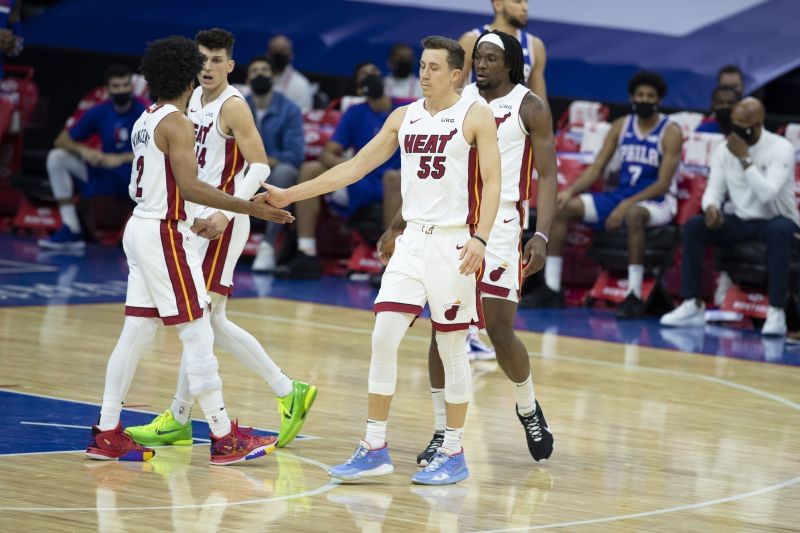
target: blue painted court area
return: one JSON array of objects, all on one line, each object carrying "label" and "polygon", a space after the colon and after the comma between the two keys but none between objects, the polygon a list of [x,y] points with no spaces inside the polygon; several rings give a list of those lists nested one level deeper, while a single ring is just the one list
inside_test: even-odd
[{"label": "blue painted court area", "polygon": [[[0,390],[0,423],[5,429],[0,435],[0,455],[80,451],[85,450],[90,438],[91,426],[96,423],[100,410],[99,405],[5,390]],[[151,421],[155,413],[139,411],[123,410],[122,417],[123,426],[140,425]],[[208,442],[208,426],[205,421],[192,420],[192,427],[196,442]],[[258,435],[278,436],[276,431],[255,430]],[[297,439],[303,439],[308,437],[300,435]]]},{"label": "blue painted court area", "polygon": [[[59,254],[40,250],[33,239],[0,234],[0,307],[124,302],[127,276],[127,266],[122,249],[90,245],[81,254]],[[613,342],[800,366],[800,345],[787,343],[785,339],[763,337],[754,329],[709,325],[704,328],[661,328],[656,318],[628,321],[617,321],[612,311],[572,308],[563,310],[520,310],[515,325],[516,329]],[[365,282],[351,282],[342,277],[327,276],[317,281],[282,280],[270,275],[256,275],[250,272],[248,263],[242,262],[234,278],[234,297],[269,297],[371,310],[377,291]]]}]

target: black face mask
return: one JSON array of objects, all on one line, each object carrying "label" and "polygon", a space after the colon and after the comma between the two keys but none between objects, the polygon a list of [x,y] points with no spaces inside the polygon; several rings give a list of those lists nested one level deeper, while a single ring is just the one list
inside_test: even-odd
[{"label": "black face mask", "polygon": [[288,65],[290,61],[290,59],[288,55],[281,53],[274,53],[270,56],[277,72],[283,72]]},{"label": "black face mask", "polygon": [[110,96],[114,104],[118,107],[123,107],[127,105],[131,101],[132,97],[131,92],[125,92],[123,93],[119,93],[111,94]]},{"label": "black face mask", "polygon": [[267,94],[271,91],[273,84],[272,78],[266,76],[260,75],[250,80],[250,86],[252,91],[254,95],[262,96]]},{"label": "black face mask", "polygon": [[369,99],[373,100],[381,98],[384,93],[383,79],[378,75],[372,74],[365,77],[360,84],[360,88],[363,94]]},{"label": "black face mask", "polygon": [[639,117],[643,119],[647,119],[653,116],[658,110],[658,106],[656,103],[648,102],[632,102],[632,111]]},{"label": "black face mask", "polygon": [[410,61],[399,61],[395,63],[392,72],[395,78],[403,79],[408,77],[412,73],[413,63]]},{"label": "black face mask", "polygon": [[752,127],[744,128],[732,123],[731,126],[732,132],[744,140],[746,144],[751,145],[755,144],[756,140],[756,128]]},{"label": "black face mask", "polygon": [[727,134],[731,133],[731,109],[729,108],[714,110],[714,114],[718,124],[722,133]]}]

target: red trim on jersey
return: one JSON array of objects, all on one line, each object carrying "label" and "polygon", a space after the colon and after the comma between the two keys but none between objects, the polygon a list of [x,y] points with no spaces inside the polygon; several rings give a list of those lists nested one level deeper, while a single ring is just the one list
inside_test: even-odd
[{"label": "red trim on jersey", "polygon": [[168,156],[164,155],[164,161],[166,173],[167,205],[166,220],[186,220],[185,203],[177,186]]},{"label": "red trim on jersey", "polygon": [[432,326],[434,330],[442,332],[450,332],[464,330],[468,329],[472,323],[462,323],[444,324],[436,322],[431,319]]},{"label": "red trim on jersey", "polygon": [[153,113],[157,111],[163,107],[163,104],[154,104],[146,109],[148,113]]},{"label": "red trim on jersey", "polygon": [[478,283],[478,287],[481,293],[483,293],[501,297],[503,298],[507,298],[511,290],[508,288],[501,287],[481,281]]},{"label": "red trim on jersey", "polygon": [[523,152],[523,159],[520,172],[519,191],[519,200],[529,200],[531,189],[531,183],[533,168],[533,152],[530,140],[530,136],[526,136]]},{"label": "red trim on jersey", "polygon": [[468,214],[466,224],[477,224],[479,220],[481,197],[483,186],[482,180],[480,175],[478,155],[476,150],[473,146],[469,151],[468,162]]},{"label": "red trim on jersey", "polygon": [[[485,329],[485,320],[482,302],[480,285],[483,283],[482,280],[485,273],[486,264],[484,259],[475,274],[476,280],[476,313],[478,317],[477,321],[472,321],[470,325],[475,325],[480,329]],[[474,234],[475,228],[471,228],[471,234]]]},{"label": "red trim on jersey", "polygon": [[373,307],[373,313],[386,312],[397,312],[411,314],[417,316],[422,313],[423,308],[417,305],[397,302],[376,302]]},{"label": "red trim on jersey", "polygon": [[125,306],[125,316],[139,317],[150,318],[160,318],[157,308],[150,308],[131,306]]},{"label": "red trim on jersey", "polygon": [[520,239],[518,243],[518,260],[519,264],[518,273],[518,279],[517,300],[521,300],[521,290],[523,282],[523,267],[524,251],[522,239],[522,235],[524,232],[524,222],[525,210],[522,198],[521,200],[517,202],[517,210],[519,214],[520,230]]},{"label": "red trim on jersey", "polygon": [[222,236],[215,241],[212,241],[207,248],[202,268],[206,285],[206,290],[220,294],[224,296],[229,296],[232,292],[232,287],[222,285],[221,278],[227,258],[228,254],[234,226],[236,219],[235,217],[228,225]]},{"label": "red trim on jersey", "polygon": [[225,161],[221,176],[219,189],[228,194],[233,195],[235,191],[235,184],[234,177],[240,172],[244,165],[244,159],[240,154],[238,147],[234,139],[227,139],[225,145]]},{"label": "red trim on jersey", "polygon": [[192,321],[201,317],[203,312],[199,302],[198,296],[191,270],[188,264],[183,244],[183,235],[177,230],[177,222],[170,220],[162,220],[160,227],[161,242],[166,264],[178,311],[178,315],[162,318],[164,325],[174,325]]}]

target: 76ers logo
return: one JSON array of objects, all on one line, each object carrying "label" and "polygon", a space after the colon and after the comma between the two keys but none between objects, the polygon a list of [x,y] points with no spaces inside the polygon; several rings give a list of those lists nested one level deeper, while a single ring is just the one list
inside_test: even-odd
[{"label": "76ers logo", "polygon": [[455,320],[458,312],[462,306],[460,300],[456,300],[454,303],[445,305],[445,309],[444,316],[446,320],[451,321]]}]

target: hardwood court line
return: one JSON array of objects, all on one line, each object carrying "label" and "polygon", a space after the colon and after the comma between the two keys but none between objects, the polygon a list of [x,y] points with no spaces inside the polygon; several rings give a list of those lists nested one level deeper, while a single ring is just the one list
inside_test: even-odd
[{"label": "hardwood court line", "polygon": [[[134,511],[168,510],[181,509],[202,509],[222,507],[233,507],[245,505],[253,505],[313,496],[327,492],[340,485],[340,481],[331,480],[327,483],[319,487],[298,493],[268,498],[259,498],[234,502],[226,502],[153,506],[121,507],[81,507],[69,508],[47,507],[0,507],[0,512],[6,511],[21,512],[81,512]],[[291,454],[295,459],[322,468],[326,473],[331,467],[319,461],[298,455]],[[209,466],[209,468],[223,468],[219,467]],[[279,451],[277,453],[289,453]]]},{"label": "hardwood court line", "polygon": [[[800,483],[800,475],[769,486],[717,499],[631,514],[592,519],[519,528],[487,530],[482,533],[497,533],[509,531],[524,531],[538,529],[567,527],[623,520],[707,507],[719,504],[743,499],[775,491]],[[559,354],[556,359],[607,366],[630,368],[664,374],[696,378],[727,386],[775,401],[794,410],[800,410],[800,404],[772,393],[713,376],[683,371],[642,366],[631,366],[620,363],[590,359],[575,356]],[[338,331],[371,335],[372,331],[366,328],[358,328],[333,324],[292,319],[270,315],[228,310],[228,314],[260,320],[295,324]],[[404,339],[408,338],[429,343],[429,337],[406,335]],[[529,354],[541,358],[545,357],[539,352],[529,352]]]}]

